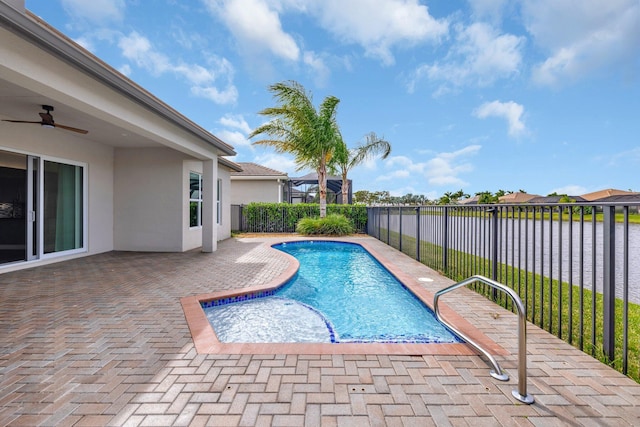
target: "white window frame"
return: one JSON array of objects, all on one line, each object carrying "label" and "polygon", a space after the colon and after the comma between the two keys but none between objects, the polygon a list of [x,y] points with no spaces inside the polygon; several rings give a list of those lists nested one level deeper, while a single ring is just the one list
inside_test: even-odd
[{"label": "white window frame", "polygon": [[[202,227],[202,212],[203,194],[202,190],[203,186],[202,172],[190,171],[188,180],[189,184],[189,195],[188,210],[189,214],[188,218],[189,224],[189,228],[194,229]],[[192,175],[196,175],[199,179],[199,188],[198,190],[199,198],[192,198],[191,185],[191,181]],[[191,219],[191,207],[192,203],[197,203],[197,224],[192,226]]]},{"label": "white window frame", "polygon": [[[87,252],[88,242],[88,164],[83,162],[79,162],[66,159],[40,155],[39,158],[39,188],[42,189],[39,193],[39,207],[37,216],[38,224],[38,232],[39,236],[38,251],[40,259],[44,259],[73,254]],[[44,250],[44,201],[46,189],[44,185],[44,177],[45,179],[44,169],[45,161],[80,167],[82,168],[82,226],[82,246],[78,248],[68,250],[45,253]]]},{"label": "white window frame", "polygon": [[218,225],[222,224],[222,179],[219,178],[217,181],[217,193],[216,208],[217,214],[216,221]]}]

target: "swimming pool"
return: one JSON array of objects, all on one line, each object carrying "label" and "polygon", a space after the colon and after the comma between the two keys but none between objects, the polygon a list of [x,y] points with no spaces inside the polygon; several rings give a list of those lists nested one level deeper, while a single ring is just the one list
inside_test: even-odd
[{"label": "swimming pool", "polygon": [[352,243],[325,241],[300,241],[277,244],[272,247],[294,256],[301,263],[297,274],[281,287],[246,298],[211,301],[203,306],[206,315],[221,342],[241,342],[254,343],[277,342],[360,343],[380,342],[385,343],[460,343],[459,339],[434,318],[433,312],[417,298],[360,245]]}]

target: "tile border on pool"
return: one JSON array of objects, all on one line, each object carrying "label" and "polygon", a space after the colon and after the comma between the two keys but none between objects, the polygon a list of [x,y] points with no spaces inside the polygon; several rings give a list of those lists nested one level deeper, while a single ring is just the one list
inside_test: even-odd
[{"label": "tile border on pool", "polygon": [[[419,284],[418,280],[405,273],[386,259],[365,242],[354,242],[338,238],[307,238],[305,239],[283,239],[282,241],[262,243],[281,256],[289,257],[289,266],[279,277],[264,285],[228,291],[224,291],[183,297],[180,301],[197,353],[202,354],[365,354],[394,355],[477,355],[474,349],[464,343],[223,343],[219,341],[203,310],[203,306],[253,299],[273,294],[274,290],[286,283],[297,273],[299,265],[297,258],[271,247],[278,244],[298,242],[304,240],[314,240],[333,241],[360,245],[366,250],[405,287],[432,310],[433,294]],[[477,342],[494,355],[506,355],[510,353],[488,337],[445,304],[440,304],[440,313],[462,332]]]}]

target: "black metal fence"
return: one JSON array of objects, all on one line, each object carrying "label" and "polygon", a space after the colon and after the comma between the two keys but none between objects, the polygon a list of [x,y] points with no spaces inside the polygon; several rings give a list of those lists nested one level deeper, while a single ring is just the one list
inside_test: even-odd
[{"label": "black metal fence", "polygon": [[[520,296],[526,308],[528,320],[611,365],[638,381],[640,377],[640,226],[629,219],[639,217],[640,203],[614,204],[588,203],[538,205],[473,205],[469,206],[373,207],[368,209],[368,233],[457,281],[479,273],[513,288]],[[479,284],[476,290],[504,306],[511,309],[510,302]]]}]

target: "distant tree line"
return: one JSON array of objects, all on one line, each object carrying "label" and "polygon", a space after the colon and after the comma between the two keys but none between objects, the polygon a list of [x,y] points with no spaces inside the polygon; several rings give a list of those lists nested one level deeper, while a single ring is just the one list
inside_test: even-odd
[{"label": "distant tree line", "polygon": [[[445,192],[440,198],[431,200],[424,195],[414,194],[410,193],[402,196],[391,196],[389,191],[377,191],[373,192],[365,190],[356,191],[353,195],[353,202],[369,205],[444,205],[457,204],[472,197],[461,189],[455,192],[451,191]],[[476,192],[477,200],[477,204],[491,204],[498,203],[500,197],[514,193],[514,191],[500,189],[495,192],[485,191]],[[571,203],[576,201],[565,194],[558,194],[554,192],[547,196],[561,196],[559,203]],[[517,191],[523,194],[527,192],[521,189]]]}]

